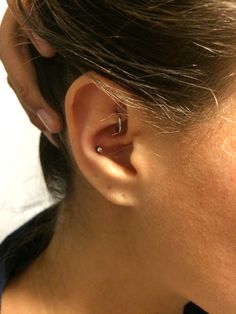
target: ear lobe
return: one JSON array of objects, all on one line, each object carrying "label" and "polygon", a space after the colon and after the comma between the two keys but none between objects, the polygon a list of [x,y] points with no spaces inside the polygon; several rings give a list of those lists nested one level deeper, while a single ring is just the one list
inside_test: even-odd
[{"label": "ear lobe", "polygon": [[[79,78],[72,84],[67,93],[65,100],[65,108],[69,142],[74,159],[81,172],[90,184],[97,190],[107,199],[115,204],[125,206],[135,206],[135,192],[137,184],[137,172],[132,162],[132,156],[134,148],[135,131],[131,126],[130,115],[125,106],[118,104],[100,88],[96,85],[91,76],[85,74]],[[105,80],[104,78],[92,72],[96,79]],[[101,151],[97,150],[99,146]]]}]

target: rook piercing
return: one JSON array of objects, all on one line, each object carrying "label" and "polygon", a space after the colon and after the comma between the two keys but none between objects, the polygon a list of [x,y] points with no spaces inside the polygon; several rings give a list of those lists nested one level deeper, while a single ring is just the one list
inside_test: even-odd
[{"label": "rook piercing", "polygon": [[[112,134],[112,136],[119,134],[122,132],[122,123],[121,116],[122,115],[118,114],[118,131]],[[96,149],[96,150],[98,153],[102,153],[103,149],[101,146],[97,146]]]},{"label": "rook piercing", "polygon": [[121,116],[119,113],[118,118],[118,131],[117,132],[112,134],[112,136],[116,135],[121,133],[122,129],[122,123]]}]

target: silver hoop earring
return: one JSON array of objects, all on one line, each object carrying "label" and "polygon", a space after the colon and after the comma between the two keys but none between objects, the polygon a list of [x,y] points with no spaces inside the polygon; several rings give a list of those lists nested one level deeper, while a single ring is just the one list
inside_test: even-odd
[{"label": "silver hoop earring", "polygon": [[121,116],[122,115],[118,114],[118,125],[117,132],[113,133],[112,136],[114,136],[121,133],[122,131],[122,123]]}]

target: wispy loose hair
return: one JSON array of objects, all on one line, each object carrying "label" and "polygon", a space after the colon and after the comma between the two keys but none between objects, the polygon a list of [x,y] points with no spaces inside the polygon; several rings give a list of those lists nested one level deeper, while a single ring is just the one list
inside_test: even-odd
[{"label": "wispy loose hair", "polygon": [[[64,96],[72,81],[80,75],[90,71],[94,71],[115,83],[122,88],[114,88],[97,80],[94,82],[118,102],[137,107],[143,110],[145,118],[159,132],[180,132],[201,119],[208,119],[215,113],[221,109],[222,101],[230,91],[235,79],[233,67],[236,62],[236,5],[234,0],[149,0],[145,1],[123,0],[29,0],[30,8],[25,9],[20,0],[16,0],[19,10],[27,19],[32,30],[51,44],[57,50],[57,56],[51,59],[41,58],[34,49],[30,47],[42,93],[54,109],[65,119]],[[66,130],[59,136],[63,148],[57,151],[42,135],[40,147],[42,168],[47,185],[51,193],[62,199],[67,195],[72,184],[73,167],[66,143]]]}]

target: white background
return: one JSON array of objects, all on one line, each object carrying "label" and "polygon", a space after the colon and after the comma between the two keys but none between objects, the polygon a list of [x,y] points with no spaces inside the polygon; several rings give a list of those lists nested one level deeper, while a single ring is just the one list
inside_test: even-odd
[{"label": "white background", "polygon": [[[47,192],[43,179],[39,161],[39,139],[40,131],[32,125],[23,109],[17,99],[14,93],[8,85],[6,80],[7,75],[1,62],[0,63],[0,147],[1,151],[0,158],[0,242],[11,232],[31,217],[41,210],[51,205],[52,203]],[[0,0],[0,22],[7,6],[6,1]]]}]

